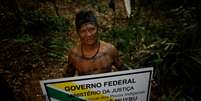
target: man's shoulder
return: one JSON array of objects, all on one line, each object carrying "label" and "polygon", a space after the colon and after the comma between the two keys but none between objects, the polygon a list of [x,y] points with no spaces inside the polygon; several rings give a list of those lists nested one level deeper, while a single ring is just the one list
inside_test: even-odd
[{"label": "man's shoulder", "polygon": [[75,46],[76,47],[71,48],[69,52],[69,56],[80,56],[81,52],[80,51],[80,45],[79,44]]},{"label": "man's shoulder", "polygon": [[101,40],[101,42],[100,40],[101,44],[105,47],[108,47],[115,48],[113,44],[112,46],[112,44]]},{"label": "man's shoulder", "polygon": [[101,41],[101,46],[102,50],[106,52],[110,52],[116,50],[115,46],[110,43],[103,41]]}]

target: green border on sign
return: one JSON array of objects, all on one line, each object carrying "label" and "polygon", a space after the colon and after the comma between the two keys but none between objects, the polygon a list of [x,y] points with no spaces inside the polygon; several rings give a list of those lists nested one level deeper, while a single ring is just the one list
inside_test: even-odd
[{"label": "green border on sign", "polygon": [[61,101],[86,101],[84,100],[79,98],[68,94],[63,92],[50,87],[47,87],[47,89],[49,97],[51,97]]}]

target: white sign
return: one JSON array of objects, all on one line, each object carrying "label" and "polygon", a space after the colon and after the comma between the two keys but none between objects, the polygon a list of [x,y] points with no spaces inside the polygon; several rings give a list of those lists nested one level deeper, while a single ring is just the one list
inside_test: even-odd
[{"label": "white sign", "polygon": [[153,71],[153,67],[148,67],[150,68],[145,68],[130,70],[122,71],[107,73],[92,75],[80,76],[67,78],[48,80],[40,81],[42,89],[47,101],[149,101],[149,98],[151,87],[150,83],[152,79]]}]

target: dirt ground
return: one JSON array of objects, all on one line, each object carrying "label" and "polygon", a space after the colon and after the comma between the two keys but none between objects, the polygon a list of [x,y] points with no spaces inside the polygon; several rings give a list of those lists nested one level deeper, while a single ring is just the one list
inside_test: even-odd
[{"label": "dirt ground", "polygon": [[14,96],[16,97],[17,101],[44,101],[44,96],[43,98],[42,90],[40,84],[40,82],[41,80],[54,79],[62,78],[63,76],[62,77],[63,70],[62,65],[57,65],[45,66],[39,65],[41,66],[35,66],[30,72],[24,71],[22,71],[18,73],[14,73],[10,71],[5,71],[4,73],[4,77],[7,81],[10,87],[13,91]]}]

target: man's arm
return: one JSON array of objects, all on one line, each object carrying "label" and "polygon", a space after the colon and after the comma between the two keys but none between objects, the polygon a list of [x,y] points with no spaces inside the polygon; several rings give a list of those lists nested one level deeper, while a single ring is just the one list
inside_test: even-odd
[{"label": "man's arm", "polygon": [[113,64],[116,68],[116,69],[120,71],[121,70],[128,70],[128,67],[124,65],[122,60],[119,55],[117,50],[114,46],[111,53],[112,54],[114,61],[113,59]]},{"label": "man's arm", "polygon": [[76,70],[73,64],[72,52],[70,50],[68,57],[67,56],[68,60],[66,63],[65,65],[64,63],[64,71],[63,76],[66,77],[71,77],[75,75],[75,72]]}]

